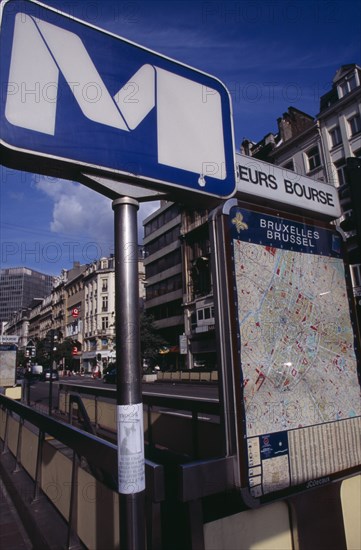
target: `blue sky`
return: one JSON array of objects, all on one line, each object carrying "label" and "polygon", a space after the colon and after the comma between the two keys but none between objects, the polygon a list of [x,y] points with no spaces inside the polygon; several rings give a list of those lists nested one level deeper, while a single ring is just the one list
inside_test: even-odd
[{"label": "blue sky", "polygon": [[[361,3],[355,0],[314,0],[168,1],[70,1],[50,0],[43,3],[68,13],[167,56],[218,77],[228,88],[232,99],[235,143],[237,151],[244,137],[257,141],[270,131],[277,132],[277,119],[291,105],[315,116],[319,111],[319,96],[330,89],[333,76],[341,64],[360,63],[361,45]],[[109,254],[113,248],[113,217],[110,200],[76,183],[17,171],[0,166],[0,219],[1,267],[25,265],[46,273],[59,274],[62,268],[69,268],[73,261],[89,262],[101,255]],[[139,218],[139,232],[142,233],[142,220],[156,205],[152,203],[141,206]]]}]

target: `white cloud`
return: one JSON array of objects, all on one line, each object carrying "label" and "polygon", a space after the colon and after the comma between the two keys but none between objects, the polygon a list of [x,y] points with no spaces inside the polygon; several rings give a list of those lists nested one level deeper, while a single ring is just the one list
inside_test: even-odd
[{"label": "white cloud", "polygon": [[[93,241],[100,245],[103,251],[106,245],[108,254],[113,248],[114,218],[112,207],[112,201],[106,197],[84,186],[74,182],[51,178],[42,177],[36,181],[36,188],[46,194],[53,202],[53,216],[50,227],[53,233],[72,236]],[[138,216],[138,239],[141,244],[143,236],[143,228],[142,223],[143,219],[152,213],[159,206],[158,202],[140,204]]]}]

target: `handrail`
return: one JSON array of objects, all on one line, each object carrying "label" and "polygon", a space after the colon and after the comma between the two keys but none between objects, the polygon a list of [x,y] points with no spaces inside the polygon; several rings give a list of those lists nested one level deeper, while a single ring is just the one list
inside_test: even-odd
[{"label": "handrail", "polygon": [[[165,512],[168,507],[163,505],[169,501],[170,507],[184,515],[185,529],[189,528],[189,537],[193,542],[198,541],[198,545],[192,547],[204,548],[199,535],[203,533],[202,499],[228,491],[233,492],[235,488],[234,473],[234,456],[220,456],[216,458],[197,460],[197,420],[199,411],[219,415],[221,405],[215,400],[210,401],[148,394],[143,396],[143,400],[148,406],[148,413],[154,405],[174,409],[188,410],[192,412],[192,428],[195,445],[194,461],[177,464],[172,463],[170,468],[145,459],[146,485],[146,507],[148,548],[155,550],[162,548],[163,540],[173,540],[172,529],[177,539],[179,533],[176,525],[178,514],[173,517]],[[34,487],[34,503],[40,495],[43,447],[45,439],[45,434],[49,434],[69,448],[73,449],[72,478],[69,509],[67,549],[72,548],[77,536],[75,511],[76,505],[77,466],[81,457],[85,458],[94,477],[112,490],[116,490],[117,468],[117,446],[110,442],[29,407],[0,394],[0,406],[8,410],[5,424],[4,447],[6,448],[8,440],[8,421],[10,412],[20,417],[20,431],[28,422],[39,429],[38,453]],[[92,388],[88,386],[67,386],[68,393],[75,390],[80,393],[115,397],[115,389]],[[19,449],[22,434],[18,434],[18,443],[17,460],[20,454]],[[164,517],[171,527],[165,529]]]},{"label": "handrail", "polygon": [[[177,396],[165,396],[161,394],[150,393],[142,391],[143,403],[148,406],[157,406],[171,409],[202,413],[212,414],[220,416],[220,404],[218,399],[212,399],[202,400],[198,397],[185,396],[181,397]],[[103,388],[79,384],[59,383],[59,392],[63,391],[68,392],[75,391],[81,394],[90,395],[96,397],[102,397],[112,399],[116,399],[116,388]]]},{"label": "handrail", "polygon": [[[19,402],[0,394],[0,405],[16,414],[39,429],[39,433],[46,433],[54,437],[54,438],[73,450],[80,456],[84,457],[92,466],[108,474],[105,480],[100,475],[99,480],[113,490],[115,489],[115,484],[110,481],[117,478],[117,446],[95,435],[90,434],[82,430],[47,415]],[[145,461],[147,481],[149,476],[155,479],[149,480],[154,492],[152,496],[153,501],[158,502],[163,500],[165,494],[163,476],[162,477],[163,466],[146,459]]]},{"label": "handrail", "polygon": [[95,431],[91,423],[89,416],[81,398],[78,394],[70,393],[68,423],[72,426],[72,420],[73,406],[75,402],[78,408],[78,421],[83,423],[86,432],[96,435]]}]

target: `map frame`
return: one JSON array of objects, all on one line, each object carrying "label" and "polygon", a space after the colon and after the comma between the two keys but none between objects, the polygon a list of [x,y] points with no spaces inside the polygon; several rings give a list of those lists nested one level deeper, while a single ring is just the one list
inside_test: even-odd
[{"label": "map frame", "polygon": [[[253,436],[247,433],[247,414],[245,401],[244,372],[242,368],[242,351],[241,334],[238,316],[238,300],[233,243],[236,226],[242,233],[242,227],[248,223],[244,216],[236,216],[237,209],[242,215],[242,210],[262,217],[266,220],[276,219],[285,221],[294,227],[304,226],[304,251],[294,250],[295,257],[307,254],[307,239],[313,236],[309,231],[313,230],[319,235],[325,233],[336,236],[339,242],[334,253],[337,262],[342,262],[344,269],[346,294],[344,307],[348,312],[351,329],[353,333],[352,340],[354,357],[353,376],[358,382],[357,392],[360,392],[360,347],[350,275],[347,266],[345,246],[341,234],[327,222],[296,214],[291,214],[233,199],[228,201],[210,216],[212,244],[215,250],[213,268],[215,303],[218,319],[218,351],[221,359],[222,375],[220,395],[225,411],[225,430],[227,438],[227,451],[231,454],[236,452],[238,463],[236,482],[244,501],[252,507],[279,499],[354,475],[361,471],[360,442],[357,433],[361,433],[361,415],[358,409],[355,422],[351,418],[352,430],[347,417],[339,420],[325,421],[276,431],[271,429]],[[351,461],[338,463],[333,458],[333,449],[326,442],[324,425],[330,438],[338,438],[356,450]],[[282,442],[288,459],[277,457],[278,465],[275,472],[270,468],[266,475],[266,460],[259,456],[274,459]],[[292,445],[302,451],[302,458],[291,457],[289,439],[293,433]],[[305,462],[314,465],[297,477],[294,473]],[[292,476],[288,481],[277,478],[284,469],[292,470]],[[326,470],[316,463],[326,462]],[[318,452],[309,451],[311,444]],[[233,408],[235,415],[228,414]],[[271,465],[273,460],[268,460],[267,464]],[[327,243],[322,243],[323,248],[327,247]],[[258,244],[265,249],[266,244]]]}]

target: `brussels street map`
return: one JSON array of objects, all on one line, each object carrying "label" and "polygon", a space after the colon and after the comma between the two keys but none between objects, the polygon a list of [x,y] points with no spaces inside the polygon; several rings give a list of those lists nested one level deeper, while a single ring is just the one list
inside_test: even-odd
[{"label": "brussels street map", "polygon": [[361,397],[357,369],[354,335],[350,314],[344,264],[341,254],[341,239],[337,231],[236,208],[230,214],[234,268],[234,278],[237,308],[244,413],[245,419],[249,485],[251,494],[256,497],[299,484],[320,484],[328,482],[333,473],[346,470],[361,463]]}]

